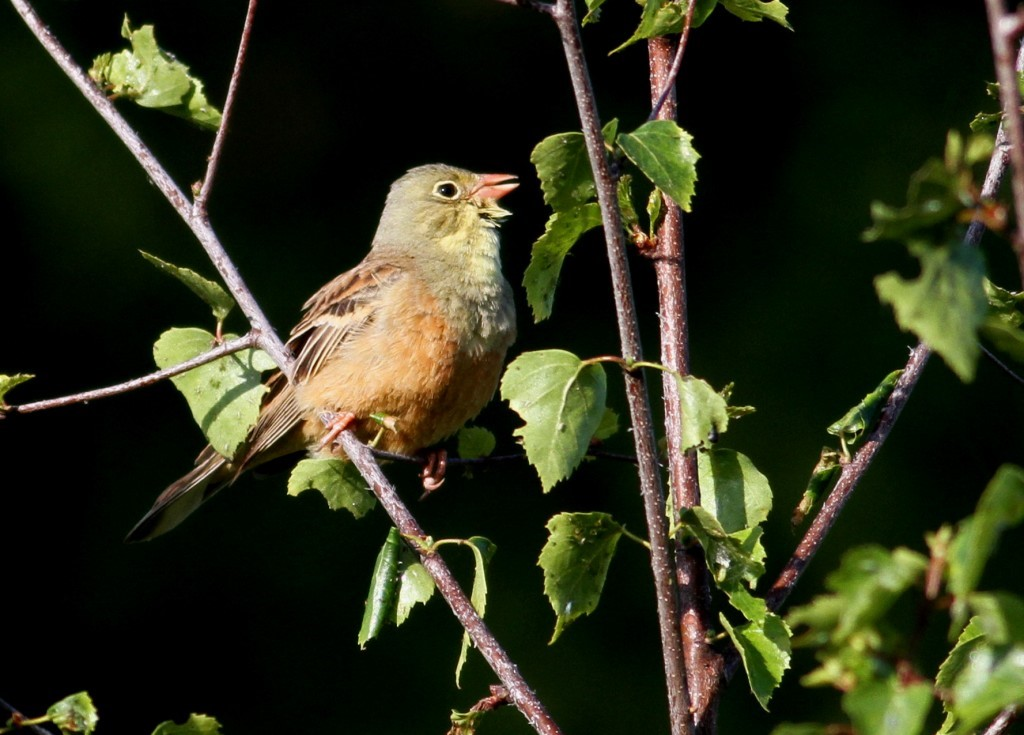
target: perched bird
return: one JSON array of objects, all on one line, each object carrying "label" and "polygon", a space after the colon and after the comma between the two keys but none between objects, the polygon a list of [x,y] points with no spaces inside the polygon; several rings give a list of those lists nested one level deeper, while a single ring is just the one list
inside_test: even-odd
[{"label": "perched bird", "polygon": [[497,201],[519,185],[512,175],[477,174],[440,163],[414,168],[392,184],[370,251],[361,263],[330,281],[304,304],[304,316],[292,332],[288,345],[296,356],[293,384],[277,372],[268,381],[269,389],[257,422],[237,456],[227,459],[208,446],[198,457],[194,469],[167,488],[127,537],[128,541],[146,540],[170,530],[211,496],[246,471],[272,459],[305,450],[318,454],[339,453],[333,442],[340,430],[350,426],[364,442],[374,438],[382,427],[370,414],[383,414],[390,419],[376,446],[391,453],[412,454],[450,436],[484,407],[496,390],[507,350],[515,338],[515,314],[511,289],[500,268],[498,226],[509,214]]}]

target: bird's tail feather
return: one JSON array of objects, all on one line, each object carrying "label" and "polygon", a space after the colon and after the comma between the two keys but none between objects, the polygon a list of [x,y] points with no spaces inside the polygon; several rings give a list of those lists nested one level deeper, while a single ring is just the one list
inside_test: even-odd
[{"label": "bird's tail feather", "polygon": [[209,446],[197,458],[195,468],[172,484],[161,493],[152,507],[128,534],[125,540],[131,542],[149,540],[172,529],[234,478],[236,473],[232,464]]}]

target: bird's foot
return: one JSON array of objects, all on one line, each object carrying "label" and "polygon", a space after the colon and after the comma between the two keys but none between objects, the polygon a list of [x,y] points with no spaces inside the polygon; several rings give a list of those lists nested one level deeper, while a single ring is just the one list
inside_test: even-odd
[{"label": "bird's foot", "polygon": [[321,412],[318,417],[328,430],[319,443],[318,449],[321,450],[329,446],[337,441],[343,431],[349,428],[355,423],[356,417],[354,413],[348,412],[332,413],[334,412]]},{"label": "bird's foot", "polygon": [[424,499],[441,487],[445,479],[447,464],[447,451],[443,449],[427,451],[425,465],[419,474],[424,490],[420,500]]}]

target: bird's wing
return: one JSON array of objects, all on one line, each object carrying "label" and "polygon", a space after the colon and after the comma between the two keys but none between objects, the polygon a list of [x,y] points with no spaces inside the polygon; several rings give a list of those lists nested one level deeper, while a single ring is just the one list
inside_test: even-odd
[{"label": "bird's wing", "polygon": [[396,265],[371,261],[363,263],[329,282],[308,300],[304,306],[306,312],[303,318],[293,330],[288,344],[296,355],[294,379],[297,383],[303,383],[317,373],[327,359],[346,341],[373,322],[377,315],[383,293],[401,277],[403,270]]}]

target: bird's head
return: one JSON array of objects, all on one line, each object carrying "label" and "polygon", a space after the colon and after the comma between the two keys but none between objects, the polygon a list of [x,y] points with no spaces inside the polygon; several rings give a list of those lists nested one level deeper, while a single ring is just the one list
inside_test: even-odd
[{"label": "bird's head", "polygon": [[504,174],[479,174],[445,164],[429,164],[412,169],[392,184],[375,240],[375,244],[395,243],[410,240],[421,241],[425,239],[442,244],[446,242],[472,242],[499,225],[511,213],[498,205],[498,200],[519,186],[515,176]]}]

